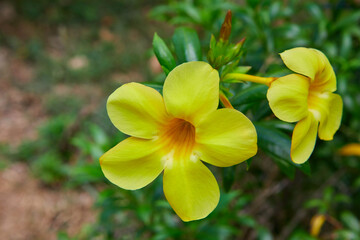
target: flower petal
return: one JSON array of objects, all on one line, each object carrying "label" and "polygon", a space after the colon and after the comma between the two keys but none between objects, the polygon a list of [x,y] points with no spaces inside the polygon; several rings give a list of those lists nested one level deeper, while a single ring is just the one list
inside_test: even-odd
[{"label": "flower petal", "polygon": [[219,92],[219,73],[206,62],[190,62],[179,65],[170,72],[165,81],[163,91],[165,105],[168,112],[170,114],[174,117],[183,119],[192,123],[195,125],[202,118],[211,112],[216,110],[218,106]]},{"label": "flower petal", "polygon": [[291,74],[279,78],[272,82],[268,90],[267,95],[270,107],[275,115],[280,119],[284,121],[291,122],[295,122],[307,116],[308,112],[307,100],[309,89],[310,82],[308,78],[298,74]]},{"label": "flower petal", "polygon": [[308,77],[313,81],[314,80],[317,73],[318,73],[322,63],[319,58],[319,55],[312,49],[302,47],[298,47],[288,50],[287,50],[282,53],[280,53],[280,55],[284,63],[290,70]]},{"label": "flower petal", "polygon": [[257,150],[257,134],[254,126],[250,120],[245,115],[238,111],[233,109],[219,109],[210,114],[207,118],[202,121],[196,129],[196,135],[197,151],[200,158],[202,160],[213,165],[221,167],[228,167],[243,162],[256,154]]},{"label": "flower petal", "polygon": [[360,143],[349,143],[341,148],[338,152],[340,155],[345,156],[359,156],[360,158]]},{"label": "flower petal", "polygon": [[298,122],[295,127],[293,133],[292,137],[291,152],[291,157],[292,161],[298,164],[304,163],[309,158],[312,153],[315,146],[317,134],[318,124],[318,120],[317,122],[311,112],[306,118]]},{"label": "flower petal", "polygon": [[121,132],[136,137],[149,139],[155,136],[158,132],[159,127],[166,121],[167,115],[162,97],[156,90],[138,83],[129,83],[121,86],[110,95],[107,102],[107,110],[111,121]]},{"label": "flower petal", "polygon": [[210,170],[200,161],[192,158],[193,159],[177,159],[170,164],[167,165],[164,172],[163,184],[165,196],[172,207],[179,217],[184,221],[189,221],[201,219],[206,217],[214,210],[218,203],[220,194],[217,182]]},{"label": "flower petal", "polygon": [[319,69],[314,81],[312,85],[312,89],[315,90],[322,92],[332,92],[336,91],[336,77],[333,69],[329,61],[325,55],[320,51],[315,49],[310,49],[312,50],[318,55],[319,61]]},{"label": "flower petal", "polygon": [[121,188],[133,190],[141,188],[147,185],[151,182],[161,173],[164,168],[164,161],[162,161],[161,156],[157,151],[159,148],[155,141],[131,137],[122,141],[103,155],[100,159],[100,164],[103,172],[107,179]]},{"label": "flower petal", "polygon": [[323,140],[332,140],[335,133],[339,128],[340,126],[342,116],[343,106],[343,102],[341,96],[337,94],[329,93],[329,97],[328,114],[325,116],[321,118],[319,128],[319,138]]}]

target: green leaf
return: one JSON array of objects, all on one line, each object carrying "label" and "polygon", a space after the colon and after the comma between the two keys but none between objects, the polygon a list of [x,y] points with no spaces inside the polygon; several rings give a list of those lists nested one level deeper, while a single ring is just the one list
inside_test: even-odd
[{"label": "green leaf", "polygon": [[352,12],[352,13],[342,17],[342,18],[333,25],[331,26],[331,30],[334,32],[339,29],[341,29],[345,28],[349,26],[354,26],[352,25],[360,20],[360,11],[354,11],[356,12]]},{"label": "green leaf", "polygon": [[325,205],[323,200],[319,199],[312,199],[308,201],[304,204],[305,209],[306,208],[323,208],[324,206]]},{"label": "green leaf", "polygon": [[72,240],[75,238],[70,238],[66,232],[61,231],[57,233],[57,239],[60,240]]},{"label": "green leaf", "polygon": [[175,49],[179,64],[186,62],[194,61],[198,61],[202,59],[202,54],[200,41],[198,36],[195,30],[189,28],[183,27],[176,29],[172,39]]},{"label": "green leaf", "polygon": [[263,125],[267,127],[269,127],[274,128],[279,130],[288,132],[292,132],[294,128],[294,125],[290,123],[281,121],[282,120],[278,120],[274,119],[276,120],[268,120],[261,123]]},{"label": "green leaf", "polygon": [[234,190],[232,191],[226,192],[222,192],[221,195],[218,206],[216,208],[214,212],[215,212],[214,216],[215,214],[216,216],[217,212],[221,212],[225,209],[227,210],[229,206],[230,202],[231,202],[235,199],[236,199],[240,196],[241,192],[238,190]]},{"label": "green leaf", "polygon": [[268,101],[263,101],[253,107],[252,111],[253,115],[253,121],[258,121],[265,118],[267,116],[272,115],[272,111],[269,105]]},{"label": "green leaf", "polygon": [[235,180],[235,176],[236,166],[234,166],[230,167],[222,168],[223,184],[225,191],[228,192],[231,188]]},{"label": "green leaf", "polygon": [[323,11],[318,4],[313,3],[310,3],[307,5],[307,9],[308,11],[316,20],[321,21],[321,20],[325,18],[324,17]]},{"label": "green leaf", "polygon": [[264,85],[255,85],[253,86],[252,86],[242,90],[232,98],[230,100],[234,107],[243,105],[244,104],[252,103],[266,99],[266,94],[268,87]]},{"label": "green leaf", "polygon": [[273,238],[270,232],[269,231],[269,230],[262,226],[258,227],[256,229],[258,235],[258,239],[261,240],[272,240]]},{"label": "green leaf", "polygon": [[359,233],[360,233],[360,225],[359,221],[352,213],[348,212],[343,212],[341,215],[341,219],[344,224],[350,229]]},{"label": "green leaf", "polygon": [[352,37],[349,32],[344,32],[342,36],[341,46],[340,50],[341,56],[343,56],[345,57],[349,55],[352,50],[353,43],[352,42]]},{"label": "green leaf", "polygon": [[238,220],[236,221],[242,225],[247,226],[253,228],[254,228],[258,225],[257,224],[256,220],[252,217],[248,215],[241,215],[235,220]]},{"label": "green leaf", "polygon": [[90,131],[93,139],[95,143],[101,146],[103,146],[107,144],[108,142],[108,138],[106,134],[103,129],[102,129],[98,126],[94,124],[93,123],[90,127]]},{"label": "green leaf", "polygon": [[149,82],[142,82],[143,85],[153,88],[159,92],[161,93],[163,89],[163,85],[159,83]]},{"label": "green leaf", "polygon": [[249,66],[239,66],[235,68],[233,72],[236,73],[246,73],[253,67]]},{"label": "green leaf", "polygon": [[169,49],[163,40],[155,33],[154,35],[153,42],[153,49],[156,56],[158,60],[166,75],[174,68],[176,67],[176,63],[174,58]]},{"label": "green leaf", "polygon": [[270,127],[259,122],[254,124],[256,128],[258,137],[258,145],[266,154],[270,156],[283,172],[288,176],[293,178],[294,172],[294,167],[298,168],[303,172],[308,175],[310,175],[310,166],[308,162],[301,165],[295,163],[291,160],[290,155],[291,141],[289,136],[282,132],[277,129]]},{"label": "green leaf", "polygon": [[332,202],[334,193],[334,189],[332,187],[328,186],[324,191],[324,201],[328,202],[328,203]]},{"label": "green leaf", "polygon": [[350,240],[359,240],[358,234],[348,230],[339,230],[337,231],[336,232],[336,238],[334,239],[339,240],[345,240],[343,239]]},{"label": "green leaf", "polygon": [[280,2],[272,2],[272,3],[269,8],[269,13],[270,17],[272,20],[276,19],[280,15],[282,11],[281,7],[282,7]]},{"label": "green leaf", "polygon": [[67,168],[69,177],[72,180],[68,181],[68,184],[73,185],[80,185],[85,184],[91,182],[100,182],[104,181],[104,177],[98,163],[94,164],[90,164],[82,163],[75,166]]},{"label": "green leaf", "polygon": [[339,203],[351,203],[351,198],[349,196],[342,194],[337,194],[336,196],[335,194],[334,201],[334,202]]},{"label": "green leaf", "polygon": [[268,153],[267,153],[273,160],[277,165],[282,172],[291,179],[294,179],[295,175],[295,168],[292,164],[285,160],[281,158],[275,156]]},{"label": "green leaf", "polygon": [[251,159],[246,160],[246,164],[247,166],[246,170],[248,171],[250,168],[251,163],[253,159],[254,158],[249,158]]},{"label": "green leaf", "polygon": [[318,239],[313,237],[307,232],[303,230],[299,229],[300,230],[295,230],[295,232],[290,236],[289,240],[318,240]]},{"label": "green leaf", "polygon": [[200,9],[190,4],[186,3],[181,3],[180,1],[177,6],[178,11],[180,11],[182,12],[189,17],[192,21],[192,22],[197,23],[201,23],[201,18]]}]

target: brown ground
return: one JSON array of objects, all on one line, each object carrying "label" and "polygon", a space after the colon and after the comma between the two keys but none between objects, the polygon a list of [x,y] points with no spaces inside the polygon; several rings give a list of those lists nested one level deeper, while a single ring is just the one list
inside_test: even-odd
[{"label": "brown ground", "polygon": [[21,90],[21,86],[28,83],[31,80],[33,73],[31,66],[11,56],[9,52],[4,48],[0,48],[0,130],[0,143],[7,143],[12,146],[16,146],[24,139],[35,139],[37,135],[37,126],[42,123],[45,117],[42,109],[41,102],[39,97]]},{"label": "brown ground", "polygon": [[92,209],[93,201],[92,197],[88,193],[76,191],[58,191],[43,187],[40,182],[31,176],[26,165],[22,164],[15,164],[0,173],[0,239],[19,240],[38,240],[45,239],[47,240],[56,239],[57,232],[61,230],[73,235],[79,232],[84,223],[89,223],[94,222],[96,215]]},{"label": "brown ground", "polygon": [[[56,239],[58,231],[66,231],[71,237],[79,233],[84,225],[95,221],[96,213],[92,208],[94,200],[88,193],[78,190],[74,191],[44,187],[37,179],[33,178],[27,165],[20,163],[15,163],[0,171],[0,240],[47,240]],[[29,83],[34,75],[31,66],[24,62],[15,58],[5,49],[0,48],[0,144],[6,143],[11,148],[15,148],[24,140],[32,140],[37,138],[38,127],[47,120],[43,106],[44,96],[40,96],[24,91],[22,86]],[[98,99],[100,95],[98,91],[81,86],[75,88],[59,85],[53,87],[52,94],[63,95],[80,94],[89,95]],[[90,102],[94,102],[91,97]]]}]

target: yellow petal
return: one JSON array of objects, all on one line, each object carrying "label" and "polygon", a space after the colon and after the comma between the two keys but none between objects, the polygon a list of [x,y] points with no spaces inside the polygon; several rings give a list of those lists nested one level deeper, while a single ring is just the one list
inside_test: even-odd
[{"label": "yellow petal", "polygon": [[318,90],[316,91],[324,92],[328,91],[332,92],[336,91],[336,77],[333,69],[329,61],[325,55],[320,51],[315,49],[310,49],[312,50],[318,55],[319,67],[317,74],[316,73],[315,79],[311,86],[313,90]]},{"label": "yellow petal", "polygon": [[275,115],[275,116],[284,121],[291,122],[295,122],[300,120],[307,116],[308,112],[307,100],[309,89],[310,82],[308,78],[298,74],[291,74],[279,78],[272,82],[268,90],[267,95],[270,107]]},{"label": "yellow petal", "polygon": [[114,184],[122,188],[133,190],[141,188],[147,185],[151,182],[161,173],[164,168],[164,162],[162,161],[162,157],[158,152],[159,146],[154,142],[155,141],[131,137],[122,141],[103,155],[100,159],[100,164],[105,177]]},{"label": "yellow petal", "polygon": [[250,120],[245,115],[238,111],[233,109],[220,109],[208,115],[206,119],[202,121],[196,129],[196,134],[197,150],[198,154],[202,160],[216,166],[225,167],[231,166],[243,162],[256,154],[257,150],[257,134],[254,126]]},{"label": "yellow petal", "polygon": [[184,221],[189,221],[201,219],[206,217],[214,210],[218,203],[220,194],[218,185],[215,178],[211,172],[202,162],[197,159],[192,158],[190,159],[178,159],[167,165],[164,172],[163,184],[165,196],[172,207],[179,217]]},{"label": "yellow petal", "polygon": [[328,92],[329,97],[328,104],[328,110],[326,115],[325,116],[321,118],[319,128],[319,138],[323,140],[332,140],[335,133],[339,128],[341,123],[342,114],[343,108],[343,104],[341,96],[337,94],[329,93]]},{"label": "yellow petal", "polygon": [[319,234],[324,223],[325,223],[326,217],[324,215],[320,214],[312,217],[310,224],[311,226],[311,231],[310,229],[311,236],[318,237]]},{"label": "yellow petal", "polygon": [[360,144],[358,143],[351,143],[344,146],[339,150],[339,154],[343,156],[360,156]]},{"label": "yellow petal", "polygon": [[174,117],[183,119],[192,123],[195,125],[202,117],[204,117],[211,112],[216,110],[218,106],[219,96],[219,73],[206,62],[190,62],[179,65],[170,72],[165,81],[163,91],[164,99],[167,111]]},{"label": "yellow petal", "polygon": [[167,117],[163,100],[161,95],[156,90],[138,83],[129,83],[121,86],[110,95],[107,102],[107,110],[111,121],[118,129],[126,134],[136,137],[149,139],[155,136],[158,132],[159,127],[166,121]]},{"label": "yellow petal", "polygon": [[311,112],[306,118],[298,122],[295,127],[293,133],[292,137],[291,150],[291,157],[292,161],[298,164],[304,163],[309,158],[312,153],[315,146],[316,140],[317,135],[318,123]]},{"label": "yellow petal", "polygon": [[308,77],[312,80],[314,80],[317,73],[318,73],[322,63],[319,60],[318,54],[313,50],[308,48],[301,47],[297,47],[289,50],[287,50],[282,53],[280,53],[280,55],[284,63],[290,70]]}]

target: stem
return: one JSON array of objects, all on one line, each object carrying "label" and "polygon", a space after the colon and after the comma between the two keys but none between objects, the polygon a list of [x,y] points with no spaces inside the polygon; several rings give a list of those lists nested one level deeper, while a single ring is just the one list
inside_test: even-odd
[{"label": "stem", "polygon": [[228,73],[230,74],[226,74],[223,80],[231,79],[235,79],[241,81],[246,81],[258,83],[263,84],[269,86],[273,81],[277,79],[276,77],[263,77],[255,76],[247,74],[235,73]]},{"label": "stem", "polygon": [[234,108],[228,99],[222,91],[220,91],[219,96],[219,98],[223,106],[227,108],[234,109]]}]

